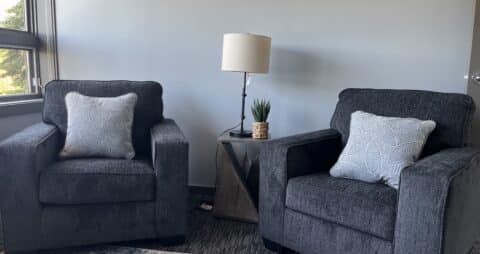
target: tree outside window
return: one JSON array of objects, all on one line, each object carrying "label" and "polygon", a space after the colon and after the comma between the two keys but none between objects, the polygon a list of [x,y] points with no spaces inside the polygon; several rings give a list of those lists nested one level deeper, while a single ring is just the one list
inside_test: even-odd
[{"label": "tree outside window", "polygon": [[[0,48],[0,96],[9,95],[25,94],[29,91],[28,70],[28,51],[24,50]],[[26,30],[25,13],[25,0],[2,0],[3,4],[0,5],[0,27],[3,28],[18,30]]]}]

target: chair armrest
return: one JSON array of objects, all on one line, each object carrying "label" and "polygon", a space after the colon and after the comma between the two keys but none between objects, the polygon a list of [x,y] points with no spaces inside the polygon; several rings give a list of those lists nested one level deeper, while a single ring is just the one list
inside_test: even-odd
[{"label": "chair armrest", "polygon": [[260,221],[259,225],[262,236],[279,244],[282,244],[283,234],[283,219],[285,204],[287,182],[289,178],[308,174],[322,170],[328,170],[336,161],[341,151],[341,135],[336,131],[331,129],[316,132],[292,136],[265,142],[262,146],[260,154],[260,188],[259,203]]},{"label": "chair armrest", "polygon": [[403,170],[401,174],[394,242],[394,253],[398,254],[403,253],[434,254],[441,253],[468,253],[480,231],[480,203],[478,199],[480,195],[480,150],[472,148],[448,149],[424,158],[413,165]]},{"label": "chair armrest", "polygon": [[0,143],[0,206],[2,217],[5,236],[5,244],[7,249],[12,250],[19,246],[35,246],[36,239],[40,237],[37,233],[40,228],[40,204],[38,198],[38,176],[40,171],[44,169],[56,159],[61,145],[61,136],[58,130],[55,126],[43,123],[38,123],[8,138]]},{"label": "chair armrest", "polygon": [[165,119],[151,129],[152,160],[156,176],[156,209],[157,231],[158,237],[162,237],[176,235],[181,236],[186,234],[186,226],[188,194],[188,155],[189,145],[185,137],[175,122],[170,119]]}]

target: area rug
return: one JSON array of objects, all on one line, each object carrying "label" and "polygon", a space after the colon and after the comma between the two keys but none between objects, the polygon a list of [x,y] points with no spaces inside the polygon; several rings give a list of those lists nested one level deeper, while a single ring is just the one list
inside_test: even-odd
[{"label": "area rug", "polygon": [[191,212],[189,227],[189,231],[185,244],[171,247],[164,247],[154,241],[137,242],[124,245],[125,246],[135,247],[139,248],[187,253],[194,253],[223,254],[227,253],[244,254],[266,254],[273,253],[266,249],[258,232],[258,225],[252,224],[220,219],[214,217],[208,212],[195,210]]},{"label": "area rug", "polygon": [[474,245],[470,251],[469,254],[480,254],[480,240],[479,240],[475,242]]}]

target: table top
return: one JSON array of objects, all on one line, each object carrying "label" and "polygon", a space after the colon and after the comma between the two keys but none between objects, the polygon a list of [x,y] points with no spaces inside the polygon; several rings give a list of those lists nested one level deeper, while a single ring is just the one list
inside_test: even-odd
[{"label": "table top", "polygon": [[270,140],[268,139],[261,139],[245,138],[231,137],[229,133],[225,133],[217,139],[218,142],[227,143],[260,143]]}]

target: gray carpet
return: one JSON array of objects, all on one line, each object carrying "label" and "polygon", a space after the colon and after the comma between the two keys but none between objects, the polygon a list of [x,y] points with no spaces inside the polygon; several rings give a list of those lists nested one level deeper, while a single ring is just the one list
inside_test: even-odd
[{"label": "gray carpet", "polygon": [[184,254],[182,253],[174,252],[170,252],[157,250],[153,250],[121,246],[117,246],[111,245],[113,246],[96,246],[80,248],[68,249],[57,250],[53,251],[45,252],[42,251],[41,253],[62,254]]},{"label": "gray carpet", "polygon": [[480,240],[479,240],[475,242],[474,245],[469,253],[470,254],[480,254]]},{"label": "gray carpet", "polygon": [[163,247],[154,242],[149,242],[135,243],[128,246],[152,249],[190,253],[198,253],[221,254],[227,253],[250,254],[255,254],[272,253],[265,248],[257,230],[257,225],[214,218],[211,214],[203,211],[195,210],[192,214],[189,226],[190,230],[185,244],[179,246],[169,247]]}]

